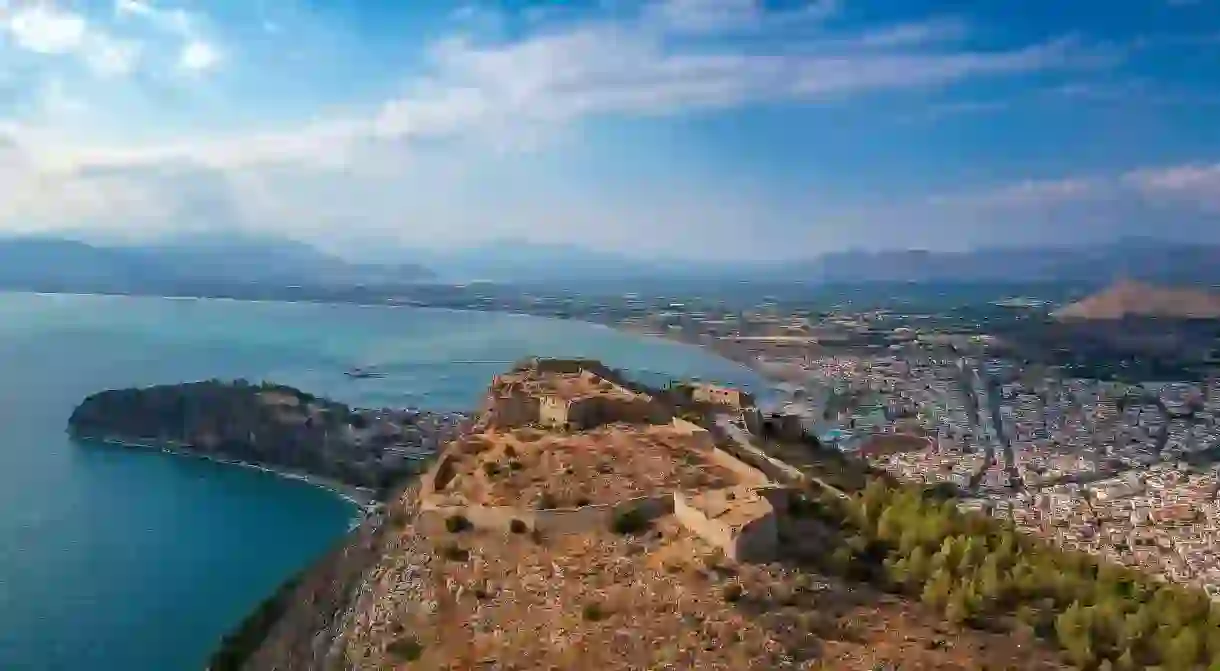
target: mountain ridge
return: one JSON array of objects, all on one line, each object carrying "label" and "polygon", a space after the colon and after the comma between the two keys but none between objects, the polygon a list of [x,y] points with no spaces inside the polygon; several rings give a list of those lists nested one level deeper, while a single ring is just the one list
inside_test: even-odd
[{"label": "mountain ridge", "polygon": [[420,265],[405,263],[397,266],[353,263],[325,253],[303,242],[273,237],[222,236],[170,238],[142,244],[116,245],[95,244],[74,239],[48,236],[0,237],[0,288],[42,291],[118,292],[174,291],[182,287],[208,283],[231,285],[254,284],[282,285],[350,285],[412,282],[432,278],[432,272]]},{"label": "mountain ridge", "polygon": [[[590,250],[576,245],[537,243],[515,240],[428,254],[442,279],[456,282],[482,280],[512,283],[551,283],[564,280],[713,280],[730,278],[757,282],[854,283],[889,282],[933,283],[940,282],[1075,282],[1102,286],[1122,277],[1167,283],[1220,285],[1220,245],[1157,240],[1148,238],[1125,238],[1097,245],[994,248],[959,251],[908,250],[846,251],[828,252],[803,259],[726,261],[677,258],[638,258],[621,253]],[[407,258],[424,254],[418,251],[405,251]]]}]

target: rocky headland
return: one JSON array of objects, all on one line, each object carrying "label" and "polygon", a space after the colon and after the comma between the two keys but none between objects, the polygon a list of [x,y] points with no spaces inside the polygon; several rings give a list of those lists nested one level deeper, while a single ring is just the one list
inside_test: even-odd
[{"label": "rocky headland", "polygon": [[446,445],[426,472],[368,520],[330,555],[286,586],[226,640],[208,667],[213,671],[236,669],[892,669],[1063,669],[1055,653],[1029,630],[998,618],[993,627],[967,627],[881,579],[872,584],[862,579],[870,568],[884,572],[870,545],[844,533],[874,516],[845,495],[787,477],[792,468],[749,448],[732,449],[718,422],[699,411],[716,404],[729,416],[747,413],[749,398],[716,387],[652,393],[595,362],[536,360],[494,378],[477,419]]},{"label": "rocky headland", "polygon": [[397,488],[406,477],[418,472],[428,456],[458,432],[464,416],[402,409],[361,409],[278,384],[212,380],[190,383],[110,390],[91,395],[75,408],[67,425],[72,437],[173,450],[215,459],[239,462],[328,483],[366,490],[377,498]]}]

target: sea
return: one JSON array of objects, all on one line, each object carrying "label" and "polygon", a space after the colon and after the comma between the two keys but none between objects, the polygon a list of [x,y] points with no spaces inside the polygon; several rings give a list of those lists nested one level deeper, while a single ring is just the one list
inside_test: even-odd
[{"label": "sea", "polygon": [[[357,509],[328,491],[263,472],[150,450],[71,441],[64,430],[73,407],[88,394],[104,389],[215,378],[277,381],[362,407],[413,407],[435,410],[472,410],[494,374],[529,355],[596,357],[648,383],[689,376],[765,391],[765,383],[747,369],[695,348],[584,323],[508,314],[411,308],[166,298],[0,293],[0,670],[80,670],[168,671],[200,669],[220,639],[280,584],[336,544],[357,518]],[[358,366],[377,368],[385,378],[351,379],[343,371]]]}]

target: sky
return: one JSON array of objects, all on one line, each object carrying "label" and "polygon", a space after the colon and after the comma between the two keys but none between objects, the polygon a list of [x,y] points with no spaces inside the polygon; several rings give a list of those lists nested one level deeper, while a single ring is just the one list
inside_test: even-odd
[{"label": "sky", "polygon": [[848,249],[962,249],[1002,246],[1090,244],[1133,235],[1220,242],[1220,0],[1025,0],[1014,2],[903,0],[500,0],[469,4],[419,0],[0,0],[0,234],[64,234],[97,241],[132,241],[183,233],[236,231],[292,237],[353,258],[394,257],[403,251],[507,244],[512,241],[570,245],[654,258],[789,259]]}]

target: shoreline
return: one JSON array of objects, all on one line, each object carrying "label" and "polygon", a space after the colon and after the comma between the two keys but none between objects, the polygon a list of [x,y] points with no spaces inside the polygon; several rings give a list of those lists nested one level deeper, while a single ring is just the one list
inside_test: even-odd
[{"label": "shoreline", "polygon": [[714,355],[719,358],[740,365],[756,374],[765,381],[772,384],[791,383],[798,382],[805,385],[809,381],[794,373],[784,374],[780,369],[788,369],[793,365],[779,362],[769,362],[756,353],[748,350],[738,350],[730,346],[720,345],[674,334],[668,332],[631,325],[612,325],[598,324],[627,334],[652,338],[697,348]]},{"label": "shoreline", "polygon": [[186,444],[170,440],[133,439],[110,437],[101,437],[79,436],[79,440],[96,442],[102,444],[132,449],[143,449],[156,451],[176,456],[193,458],[228,466],[235,466],[263,472],[282,479],[297,481],[328,492],[347,502],[360,511],[361,518],[367,516],[370,507],[383,502],[377,499],[373,490],[343,483],[320,476],[285,468],[233,459],[217,455],[204,454],[192,449]]}]

